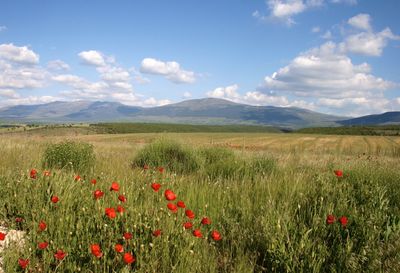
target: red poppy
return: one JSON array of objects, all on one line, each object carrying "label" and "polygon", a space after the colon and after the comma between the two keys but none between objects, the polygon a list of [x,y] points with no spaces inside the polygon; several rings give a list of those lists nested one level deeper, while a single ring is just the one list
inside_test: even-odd
[{"label": "red poppy", "polygon": [[195,229],[193,232],[193,234],[195,237],[202,238],[202,234],[200,230],[201,229]]},{"label": "red poppy", "polygon": [[331,215],[328,215],[326,219],[326,224],[328,224],[329,225],[334,223],[336,219],[335,220],[335,216]]},{"label": "red poppy", "polygon": [[339,221],[342,226],[342,227],[346,227],[346,226],[348,222],[348,218],[345,216],[343,216],[339,218]]},{"label": "red poppy", "polygon": [[221,235],[218,231],[214,230],[213,230],[211,234],[211,236],[213,240],[218,241],[222,239]]},{"label": "red poppy", "polygon": [[91,252],[95,257],[99,258],[103,256],[103,252],[102,254],[100,245],[96,244],[92,244],[91,247]]},{"label": "red poppy", "polygon": [[115,249],[116,252],[121,253],[124,251],[123,245],[119,244],[116,244],[114,249]]},{"label": "red poppy", "polygon": [[123,236],[125,240],[129,240],[133,238],[133,237],[132,233],[126,232],[125,232]]},{"label": "red poppy", "polygon": [[127,199],[126,198],[124,195],[119,195],[118,197],[119,201],[124,202],[126,202]]},{"label": "red poppy", "polygon": [[207,217],[204,217],[203,219],[202,217],[201,224],[206,225],[210,225],[211,224],[211,220]]},{"label": "red poppy", "polygon": [[172,190],[168,189],[166,189],[164,194],[166,199],[169,201],[172,201],[176,199],[176,195],[175,194]]},{"label": "red poppy", "polygon": [[30,261],[29,259],[20,259],[22,258],[18,259],[18,263],[19,265],[22,269],[26,269],[26,268],[28,265]]},{"label": "red poppy", "polygon": [[45,222],[44,221],[40,221],[39,225],[38,226],[40,231],[42,231],[46,230],[47,226]]},{"label": "red poppy", "polygon": [[194,212],[191,210],[186,210],[185,213],[188,218],[193,219],[195,216]]},{"label": "red poppy", "polygon": [[178,209],[176,205],[172,203],[168,203],[167,206],[169,210],[173,213],[177,213]]},{"label": "red poppy", "polygon": [[49,177],[51,175],[50,171],[46,170],[43,172],[43,175]]},{"label": "red poppy", "polygon": [[143,167],[144,170],[148,170],[149,168],[149,166],[145,164]]},{"label": "red poppy", "polygon": [[105,193],[100,190],[95,190],[94,193],[94,198],[97,199],[101,198],[104,194]]},{"label": "red poppy", "polygon": [[113,182],[110,188],[110,191],[119,191],[119,187],[120,187],[118,183],[117,182]]},{"label": "red poppy", "polygon": [[48,242],[40,242],[42,243],[38,243],[38,248],[42,250],[47,248],[48,244]]},{"label": "red poppy", "polygon": [[67,254],[68,253],[63,252],[63,250],[57,250],[57,251],[54,255],[54,257],[58,260],[63,260]]},{"label": "red poppy", "polygon": [[37,171],[35,169],[31,169],[30,174],[30,178],[35,179],[37,178]]},{"label": "red poppy", "polygon": [[89,182],[92,182],[90,183],[94,185],[98,182],[97,181],[96,179],[93,179]]},{"label": "red poppy", "polygon": [[82,179],[80,175],[76,175],[74,179],[76,181],[80,181]]},{"label": "red poppy", "polygon": [[181,208],[185,208],[186,206],[184,202],[182,201],[178,201],[177,204],[177,206]]},{"label": "red poppy", "polygon": [[162,173],[164,172],[164,168],[163,167],[159,167],[158,170],[161,174]]},{"label": "red poppy", "polygon": [[0,241],[4,241],[7,234],[6,233],[0,232]]},{"label": "red poppy", "polygon": [[20,223],[23,222],[23,218],[21,217],[16,217],[15,220],[16,223]]},{"label": "red poppy", "polygon": [[52,204],[53,203],[57,203],[59,200],[58,196],[52,196],[51,199]]},{"label": "red poppy", "polygon": [[193,226],[194,225],[190,222],[185,222],[183,225],[185,229],[191,229]]},{"label": "red poppy", "polygon": [[153,236],[157,237],[161,235],[161,231],[162,230],[158,229],[156,230],[152,233],[153,235]]},{"label": "red poppy", "polygon": [[151,188],[152,186],[152,188],[155,192],[159,192],[157,191],[161,188],[161,184],[157,183],[152,183]]},{"label": "red poppy", "polygon": [[339,178],[342,178],[343,176],[343,171],[341,170],[334,170],[335,175]]},{"label": "red poppy", "polygon": [[124,253],[124,261],[126,264],[130,264],[134,262],[135,262],[135,257],[130,253]]},{"label": "red poppy", "polygon": [[124,214],[123,213],[125,210],[123,206],[119,205],[117,206],[117,210],[120,214]]},{"label": "red poppy", "polygon": [[114,208],[106,208],[105,211],[106,216],[111,219],[115,218],[116,216],[116,212]]}]

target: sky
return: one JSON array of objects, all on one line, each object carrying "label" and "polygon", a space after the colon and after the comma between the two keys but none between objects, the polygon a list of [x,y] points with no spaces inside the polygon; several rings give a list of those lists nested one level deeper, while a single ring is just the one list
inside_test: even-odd
[{"label": "sky", "polygon": [[70,101],[83,100],[120,102],[124,104],[148,107],[207,97],[221,98],[244,104],[304,108],[319,112],[344,116],[356,116],[400,110],[400,0],[246,0],[149,0],[143,1],[77,0],[59,1],[0,0],[0,107],[23,104],[38,104],[56,101]]}]

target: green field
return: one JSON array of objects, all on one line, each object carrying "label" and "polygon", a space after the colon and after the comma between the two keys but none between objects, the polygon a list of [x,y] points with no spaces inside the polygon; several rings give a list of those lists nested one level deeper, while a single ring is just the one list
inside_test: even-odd
[{"label": "green field", "polygon": [[[17,259],[29,259],[28,272],[400,272],[400,136],[363,136],[234,132],[224,133],[152,133],[98,134],[87,126],[75,128],[58,128],[4,133],[0,135],[0,225],[10,230],[22,230],[26,234],[23,246],[10,245],[1,255],[5,272],[22,272]],[[66,169],[49,169],[52,174],[48,177],[43,175],[42,159],[47,146],[67,139],[92,144],[96,158],[94,168],[82,171],[80,181],[73,180],[77,173]],[[161,166],[150,165],[148,170],[132,166],[133,159],[148,145],[160,139],[176,141],[200,163],[193,172],[188,169],[175,173],[168,164]],[[180,208],[176,214],[169,210],[163,192],[167,189],[173,190],[178,198],[171,203],[182,200],[196,215],[192,222],[202,232],[203,238],[193,236],[192,229],[183,229],[182,224],[190,220]],[[124,255],[113,250],[116,243],[122,244],[125,252],[133,253],[137,260],[128,266],[123,260]],[[112,220],[104,214],[106,208],[122,205],[126,211]],[[204,159],[204,150],[229,157],[208,161]],[[91,251],[92,244],[100,244],[102,256],[97,258]],[[57,260],[53,255],[60,248],[68,255],[62,260]],[[119,193],[110,191],[111,182],[117,182],[120,187]],[[222,240],[214,241],[211,236],[213,229],[221,234]],[[104,192],[104,196],[97,201],[92,194],[98,189]],[[38,170],[37,179],[31,179],[28,174],[32,168]],[[153,190],[150,185],[156,182],[162,184],[159,193]],[[46,221],[47,227],[43,232],[38,229],[39,221]],[[337,220],[345,215],[349,222],[343,227]],[[42,250],[37,248],[39,242],[49,242],[48,248]],[[211,225],[199,224],[203,217],[211,218]],[[332,213],[336,221],[328,225],[326,219]],[[343,170],[342,179],[335,176],[334,170]],[[123,194],[127,200],[124,204],[118,200],[118,194]],[[128,240],[123,237],[124,232],[132,233],[133,238]],[[60,200],[56,205],[50,201],[55,194]],[[158,228],[162,234],[157,237],[151,234]],[[25,220],[21,223],[16,223],[17,216]],[[162,174],[157,167],[166,167]],[[92,178],[98,180],[94,186],[91,182]]]}]

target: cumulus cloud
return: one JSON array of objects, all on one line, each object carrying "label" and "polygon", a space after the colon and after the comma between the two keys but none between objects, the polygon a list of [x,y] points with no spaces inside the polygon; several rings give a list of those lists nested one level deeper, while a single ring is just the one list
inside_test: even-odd
[{"label": "cumulus cloud", "polygon": [[39,55],[34,52],[27,47],[25,46],[20,47],[16,46],[11,43],[9,44],[1,44],[0,47],[0,59],[24,65],[33,65],[38,64],[39,60]]},{"label": "cumulus cloud", "polygon": [[327,40],[331,40],[333,37],[333,36],[330,30],[328,30],[320,37]]},{"label": "cumulus cloud", "polygon": [[53,71],[66,71],[70,70],[70,66],[66,63],[60,60],[52,60],[47,63],[47,68]]},{"label": "cumulus cloud", "polygon": [[311,30],[312,33],[319,33],[321,30],[322,29],[318,26],[314,26]]},{"label": "cumulus cloud", "polygon": [[206,94],[209,97],[220,98],[226,98],[232,100],[237,100],[241,97],[237,91],[239,88],[240,87],[236,84],[235,84],[225,87],[219,87],[213,90],[206,93]]},{"label": "cumulus cloud", "polygon": [[105,64],[105,59],[102,53],[98,51],[94,50],[90,50],[88,51],[83,51],[78,54],[84,64],[96,66],[104,66]]},{"label": "cumulus cloud", "polygon": [[352,17],[348,20],[348,24],[356,28],[363,30],[369,31],[372,29],[370,24],[371,18],[369,14],[359,14],[353,17]]},{"label": "cumulus cloud", "polygon": [[330,0],[331,3],[339,4],[342,3],[350,5],[357,5],[358,3],[358,1],[356,0]]},{"label": "cumulus cloud", "polygon": [[185,99],[190,98],[192,97],[192,94],[189,92],[184,92],[183,94],[183,98],[187,98]]},{"label": "cumulus cloud", "polygon": [[174,61],[170,61],[166,62],[152,58],[146,58],[142,60],[140,70],[143,73],[166,76],[164,77],[174,83],[192,83],[196,81],[196,76],[194,72],[185,70],[180,67],[180,64]]},{"label": "cumulus cloud", "polygon": [[2,97],[14,99],[19,98],[20,96],[15,90],[9,89],[0,89],[0,97]]},{"label": "cumulus cloud", "polygon": [[12,98],[4,100],[0,100],[0,107],[18,105],[26,105],[39,104],[48,103],[61,100],[60,99],[60,98],[53,96],[29,96],[25,97],[22,97]]}]

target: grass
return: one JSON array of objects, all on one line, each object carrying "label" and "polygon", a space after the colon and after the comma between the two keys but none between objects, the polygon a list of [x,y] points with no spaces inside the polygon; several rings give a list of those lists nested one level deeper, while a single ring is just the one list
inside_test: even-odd
[{"label": "grass", "polygon": [[[329,136],[294,134],[228,133],[164,134],[160,136],[179,140],[182,145],[200,157],[199,172],[178,174],[166,168],[162,174],[156,167],[146,171],[131,168],[131,160],[148,144],[159,138],[160,134],[86,135],[71,135],[68,139],[92,143],[96,157],[95,169],[80,181],[74,181],[76,173],[52,168],[50,177],[42,176],[41,157],[49,141],[56,142],[64,139],[64,133],[58,137],[21,134],[3,135],[0,139],[0,153],[6,158],[0,162],[0,196],[4,205],[0,207],[0,218],[8,227],[27,231],[26,247],[16,249],[10,248],[3,254],[5,272],[20,272],[18,258],[30,258],[29,268],[34,271],[51,272],[292,272],[400,272],[400,184],[399,155],[395,152],[399,145],[400,139],[396,137]],[[182,229],[182,223],[188,220],[181,208],[177,214],[169,212],[163,193],[169,187],[196,215],[193,224],[203,232],[203,239],[194,237],[191,231]],[[235,167],[235,161],[242,162],[239,166],[250,166],[244,176],[204,176],[204,165],[224,164]],[[134,253],[137,262],[126,266],[120,254],[113,251],[114,243],[122,243],[127,251]],[[124,214],[110,220],[105,215],[103,209],[119,205],[125,208]],[[349,222],[344,229],[338,221],[329,226],[325,221],[329,214],[339,217],[346,216]],[[103,256],[97,259],[90,251],[91,244],[100,244]],[[58,261],[52,256],[58,248],[69,254],[62,262]],[[214,241],[210,236],[212,230],[218,230],[222,236],[222,241]],[[211,219],[211,226],[201,226],[200,221],[205,215]],[[109,191],[112,181],[119,182],[120,192]],[[97,188],[105,193],[98,201],[93,198],[93,193]],[[39,170],[37,179],[30,179],[29,172],[32,167]],[[37,242],[49,241],[47,250],[38,250]],[[41,233],[37,228],[41,219],[47,223],[47,229]],[[154,192],[150,186],[155,182],[162,184],[159,192]],[[343,170],[344,178],[338,178],[332,172],[337,169]],[[128,241],[123,239],[123,232],[131,232],[134,237]],[[249,177],[257,168],[271,170]],[[162,229],[161,237],[153,237],[152,232],[156,229]],[[56,205],[49,200],[55,194],[61,199]],[[128,201],[121,203],[117,197],[122,193]],[[22,225],[15,222],[15,217],[24,217]],[[94,186],[90,181],[95,178],[97,182]]]},{"label": "grass", "polygon": [[340,135],[360,135],[383,136],[400,136],[400,125],[394,125],[374,126],[351,126],[329,127],[321,127],[305,128],[295,131],[295,133],[317,134]]}]

